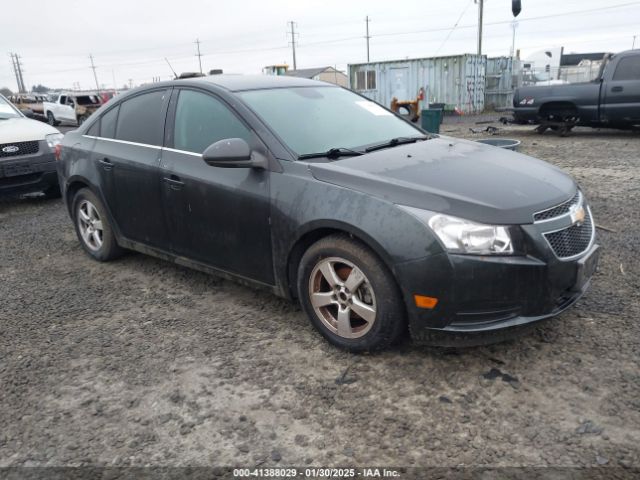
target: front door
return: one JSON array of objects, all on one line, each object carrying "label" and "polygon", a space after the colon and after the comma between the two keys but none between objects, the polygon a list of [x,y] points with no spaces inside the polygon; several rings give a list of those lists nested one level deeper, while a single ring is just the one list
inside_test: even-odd
[{"label": "front door", "polygon": [[273,273],[270,224],[269,171],[246,168],[223,168],[208,166],[200,155],[211,143],[228,138],[243,138],[254,148],[259,145],[259,140],[251,131],[222,100],[211,94],[198,90],[182,89],[175,93],[168,119],[173,119],[173,127],[167,143],[172,147],[163,149],[160,173],[162,183],[163,199],[172,246],[174,253],[238,275],[273,285]]},{"label": "front door", "polygon": [[640,124],[640,54],[622,57],[616,67],[611,79],[606,80],[603,86],[605,90],[603,97],[604,99],[603,105],[604,119],[612,126],[620,125],[621,126],[632,124]]}]

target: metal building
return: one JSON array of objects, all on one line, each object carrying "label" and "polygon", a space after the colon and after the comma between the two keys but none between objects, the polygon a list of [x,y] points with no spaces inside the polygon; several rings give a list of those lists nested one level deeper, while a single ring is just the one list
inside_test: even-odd
[{"label": "metal building", "polygon": [[416,99],[421,88],[424,89],[424,99],[421,103],[421,108],[425,108],[431,103],[445,104],[445,110],[451,111],[456,110],[466,114],[483,112],[485,105],[485,82],[487,63],[487,57],[471,54],[453,56],[413,59],[355,64],[348,65],[350,85],[352,89],[381,104],[389,107],[394,97],[401,101]]}]

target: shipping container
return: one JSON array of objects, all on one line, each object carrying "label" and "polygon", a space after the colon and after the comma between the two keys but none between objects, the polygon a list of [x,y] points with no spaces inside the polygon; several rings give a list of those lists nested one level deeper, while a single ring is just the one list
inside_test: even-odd
[{"label": "shipping container", "polygon": [[355,64],[348,65],[350,85],[352,89],[389,108],[394,97],[400,101],[415,100],[418,96],[421,88],[424,89],[424,100],[421,101],[420,108],[425,108],[432,103],[445,104],[445,111],[458,111],[465,114],[478,113],[484,111],[485,101],[485,82],[487,62],[487,57],[471,54],[453,56],[413,59]]}]

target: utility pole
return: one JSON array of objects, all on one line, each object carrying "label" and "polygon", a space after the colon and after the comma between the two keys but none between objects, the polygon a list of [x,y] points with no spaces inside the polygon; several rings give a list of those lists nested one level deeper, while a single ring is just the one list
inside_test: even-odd
[{"label": "utility pole", "polygon": [[287,23],[290,25],[291,31],[289,32],[291,35],[292,54],[293,58],[293,70],[297,70],[296,56],[296,52],[295,48],[296,44],[295,35],[296,35],[295,30],[295,25],[296,25],[294,21],[291,21]]},{"label": "utility pole", "polygon": [[202,56],[200,49],[200,42],[197,38],[195,42],[197,46],[197,52],[196,56],[198,57],[199,65],[199,70],[201,74],[203,73],[202,68],[201,58]]},{"label": "utility pole", "polygon": [[478,5],[478,33],[477,50],[478,48],[477,54],[482,56],[482,47],[483,25],[483,12],[484,0],[475,0]]},{"label": "utility pole", "polygon": [[94,79],[96,84],[97,93],[99,94],[100,92],[100,88],[98,80],[96,71],[96,67],[94,63],[94,60],[92,54],[89,55],[91,66],[90,68],[93,70]]},{"label": "utility pole", "polygon": [[11,58],[15,76],[16,76],[16,80],[18,87],[19,93],[27,93],[26,87],[23,76],[22,72],[22,68],[20,62],[20,58],[18,54],[14,53],[10,53]]},{"label": "utility pole", "polygon": [[635,49],[635,45],[636,37],[638,36],[634,35],[633,37],[632,50]]},{"label": "utility pole", "polygon": [[370,20],[368,16],[367,15],[365,20],[366,24],[366,37],[365,35],[366,41],[367,61],[368,64],[370,61],[370,41],[369,26]]}]

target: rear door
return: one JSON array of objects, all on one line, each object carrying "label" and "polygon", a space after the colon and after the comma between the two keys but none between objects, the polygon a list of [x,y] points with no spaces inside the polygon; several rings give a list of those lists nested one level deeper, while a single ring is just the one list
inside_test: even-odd
[{"label": "rear door", "polygon": [[143,92],[122,102],[102,115],[100,119],[100,135],[97,139],[93,156],[101,175],[105,199],[121,234],[126,238],[160,249],[169,250],[169,243],[162,206],[159,170],[159,164],[164,134],[164,125],[170,92],[169,88]]},{"label": "rear door", "polygon": [[634,54],[620,58],[612,74],[602,87],[605,89],[604,96],[604,102],[603,109],[605,118],[611,126],[619,125],[622,126],[632,124],[640,124],[640,54]]},{"label": "rear door", "polygon": [[228,138],[243,138],[255,149],[265,149],[259,139],[223,100],[205,91],[184,88],[175,90],[168,119],[167,148],[162,152],[161,175],[163,186],[163,199],[173,250],[177,255],[196,260],[214,267],[269,284],[273,283],[270,219],[269,172],[250,168],[225,168],[213,167],[205,163],[201,154],[211,143]]}]

